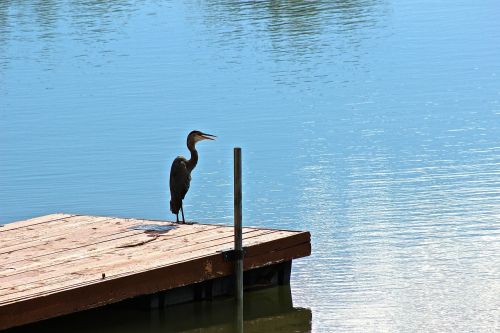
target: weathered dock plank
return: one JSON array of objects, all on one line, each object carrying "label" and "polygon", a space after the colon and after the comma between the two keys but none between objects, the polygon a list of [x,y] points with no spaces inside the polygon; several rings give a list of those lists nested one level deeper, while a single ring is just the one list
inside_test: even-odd
[{"label": "weathered dock plank", "polygon": [[62,220],[62,219],[74,216],[70,214],[64,214],[60,213],[58,214],[52,214],[44,216],[34,218],[5,225],[4,224],[0,232],[3,232],[16,229],[25,230],[34,230],[29,228],[30,227],[41,224],[49,225],[50,224]]},{"label": "weathered dock plank", "polygon": [[[166,221],[159,221],[64,214],[53,214],[24,221],[9,224],[0,229],[0,329],[16,326],[111,303],[138,296],[151,294],[213,279],[228,276],[233,273],[233,264],[225,259],[222,252],[233,248],[233,226],[195,224],[181,225]],[[290,231],[258,228],[243,228],[243,235],[246,252],[243,269],[248,270],[284,262],[311,254],[309,232]]]}]

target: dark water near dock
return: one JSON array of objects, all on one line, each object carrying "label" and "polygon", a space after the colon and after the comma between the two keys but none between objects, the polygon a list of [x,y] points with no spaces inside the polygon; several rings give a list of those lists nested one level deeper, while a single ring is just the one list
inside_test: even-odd
[{"label": "dark water near dock", "polygon": [[[244,224],[312,231],[313,256],[294,262],[292,281],[293,306],[310,314],[299,318],[299,332],[398,332],[492,332],[500,330],[500,42],[499,3],[494,1],[421,2],[373,1],[110,1],[29,1],[0,1],[0,224],[54,212],[169,219],[167,171],[174,156],[187,153],[184,139],[189,131],[196,128],[219,136],[218,141],[199,143],[200,158],[185,205],[187,219],[210,223],[232,223],[232,146],[243,146],[244,174]],[[296,322],[270,315],[277,331],[294,331]],[[206,322],[195,312],[185,321],[200,322],[199,328],[220,325]]]},{"label": "dark water near dock", "polygon": [[[100,308],[20,327],[6,331],[6,333],[56,332],[68,332],[80,333],[91,332],[95,333],[108,332],[153,332],[237,332],[237,323],[232,319],[236,317],[236,304],[234,298],[224,298],[208,302],[203,301],[172,306],[165,309],[148,309],[137,307],[137,303],[131,302],[126,302]],[[305,333],[311,331],[311,309],[294,307],[292,303],[291,291],[289,286],[284,286],[255,291],[245,292],[243,329],[245,333],[280,332],[288,332]]]}]

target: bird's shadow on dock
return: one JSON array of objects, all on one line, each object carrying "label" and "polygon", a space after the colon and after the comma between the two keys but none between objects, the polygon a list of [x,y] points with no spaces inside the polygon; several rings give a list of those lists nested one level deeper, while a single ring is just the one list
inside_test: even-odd
[{"label": "bird's shadow on dock", "polygon": [[179,227],[177,225],[173,225],[151,224],[139,224],[141,225],[136,225],[129,228],[131,230],[142,230],[147,234],[153,236],[155,235],[168,233],[168,232],[177,228]]}]

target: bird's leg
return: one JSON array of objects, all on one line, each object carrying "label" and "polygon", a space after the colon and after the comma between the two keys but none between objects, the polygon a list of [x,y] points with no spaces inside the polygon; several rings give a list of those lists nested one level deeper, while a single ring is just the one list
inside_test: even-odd
[{"label": "bird's leg", "polygon": [[180,207],[182,215],[182,220],[185,225],[185,218],[184,217],[183,206],[181,202],[181,207]]},{"label": "bird's leg", "polygon": [[176,217],[176,223],[179,223],[179,217],[177,212]]}]

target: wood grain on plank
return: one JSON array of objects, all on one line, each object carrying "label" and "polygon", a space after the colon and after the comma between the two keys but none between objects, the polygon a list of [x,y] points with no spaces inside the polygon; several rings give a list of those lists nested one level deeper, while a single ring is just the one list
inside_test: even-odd
[{"label": "wood grain on plank", "polygon": [[0,230],[0,233],[8,232],[14,230],[21,230],[26,229],[29,227],[33,227],[37,225],[42,224],[48,225],[52,222],[55,222],[62,219],[67,218],[75,216],[71,214],[65,214],[59,213],[57,214],[53,214],[37,217],[31,219],[5,224],[3,226]]},{"label": "wood grain on plank", "polygon": [[[36,262],[40,265],[45,263],[52,264],[56,261],[59,262],[67,257],[76,257],[95,256],[104,251],[108,251],[115,248],[126,247],[131,244],[146,240],[154,234],[158,234],[163,239],[172,239],[182,237],[186,237],[193,234],[219,228],[218,226],[202,226],[195,225],[191,228],[181,227],[172,230],[165,234],[159,233],[150,233],[142,230],[126,229],[114,231],[109,235],[105,230],[103,233],[96,231],[89,233],[84,230],[78,233],[64,237],[53,243],[41,243],[38,248],[30,249],[23,249],[12,254],[6,254],[0,255],[0,262],[2,266],[25,267]],[[4,273],[0,267],[0,278]],[[92,233],[96,233],[99,235],[94,237]]]},{"label": "wood grain on plank", "polygon": [[[25,276],[13,276],[0,279],[0,304],[15,295],[20,296],[24,292],[33,293],[37,290],[42,291],[66,287],[99,277],[104,273],[109,278],[118,275],[131,274],[163,265],[168,265],[193,258],[210,254],[230,248],[232,243],[233,234],[229,232],[225,234],[219,234],[218,238],[207,236],[201,238],[199,243],[188,246],[181,246],[184,244],[169,244],[158,251],[148,251],[137,254],[131,249],[122,250],[122,255],[117,256],[116,253],[106,253],[97,258],[89,258],[77,263],[65,263],[38,270]],[[267,235],[271,230],[249,230],[246,240],[248,244],[260,242],[258,237]],[[125,257],[124,254],[131,254]]]}]

